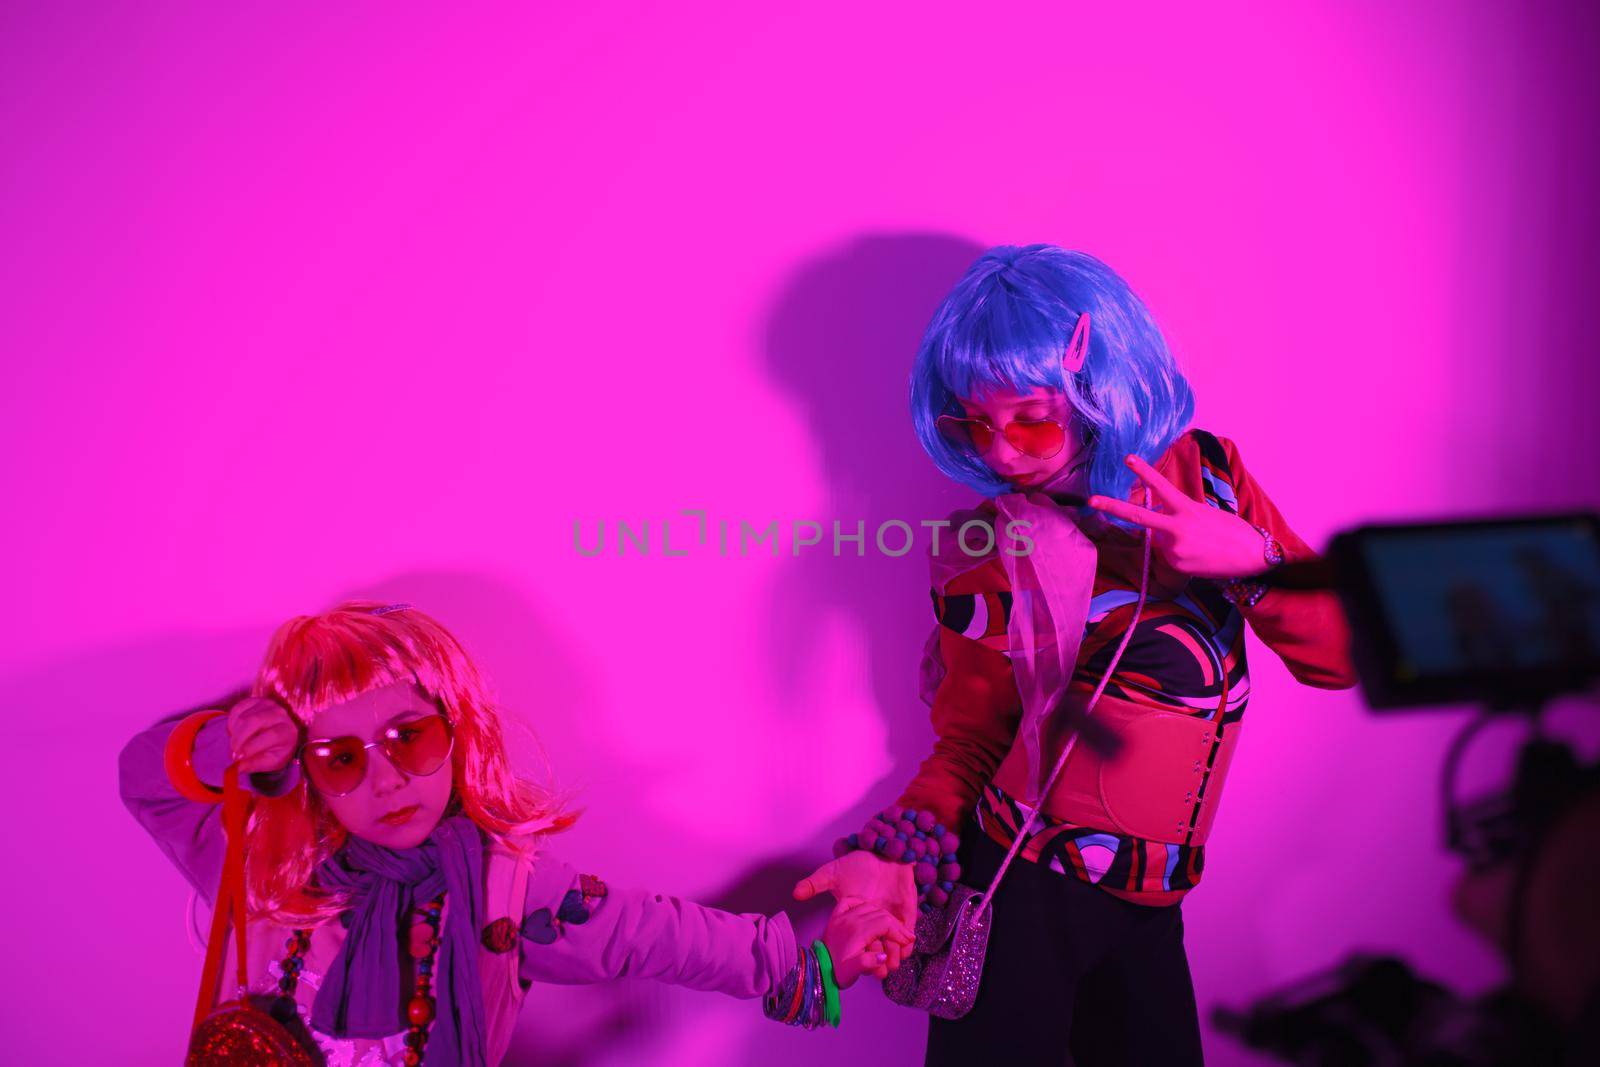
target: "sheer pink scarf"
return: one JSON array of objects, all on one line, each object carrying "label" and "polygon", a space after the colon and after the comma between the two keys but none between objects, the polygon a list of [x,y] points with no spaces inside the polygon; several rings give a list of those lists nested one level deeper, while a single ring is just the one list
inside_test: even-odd
[{"label": "sheer pink scarf", "polygon": [[[952,579],[999,556],[1010,584],[1012,608],[1007,628],[1009,653],[1023,710],[1018,736],[1027,759],[1028,785],[1024,803],[1037,804],[1042,783],[1041,735],[1045,721],[1062,700],[1073,675],[1084,632],[1098,559],[1095,543],[1078,527],[1072,507],[1058,504],[1045,493],[1082,492],[1086,472],[1079,470],[1031,492],[1003,494],[993,499],[994,514],[974,509],[951,515],[952,537],[938,539],[937,552],[929,552],[933,588],[942,595]],[[919,677],[919,693],[930,706],[946,670],[940,653],[937,626],[925,646]],[[971,522],[964,547],[960,529]],[[1093,514],[1084,525],[1098,525]],[[992,536],[975,524],[982,523]]]}]

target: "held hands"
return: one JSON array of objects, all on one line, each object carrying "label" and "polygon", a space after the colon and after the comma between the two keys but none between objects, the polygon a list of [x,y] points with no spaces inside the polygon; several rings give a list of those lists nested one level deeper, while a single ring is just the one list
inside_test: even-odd
[{"label": "held hands", "polygon": [[1148,508],[1098,495],[1090,496],[1088,506],[1152,530],[1152,548],[1171,570],[1188,577],[1227,579],[1256,575],[1267,569],[1261,534],[1241,517],[1189,497],[1139,456],[1129,455],[1125,461],[1152,494],[1158,507]]},{"label": "held hands", "polygon": [[914,928],[917,916],[917,889],[912,871],[909,865],[887,861],[871,852],[857,850],[824,864],[794,887],[795,900],[806,901],[823,892],[833,893],[841,907],[863,902],[879,905],[908,930]]},{"label": "held hands", "polygon": [[822,939],[831,957],[836,984],[841,989],[849,988],[864,972],[883,979],[889,970],[890,946],[894,947],[897,966],[900,946],[911,942],[911,932],[885,910],[870,903],[857,903],[849,906],[841,904],[831,915]]},{"label": "held hands", "polygon": [[300,730],[297,722],[283,706],[267,698],[246,697],[234,705],[226,715],[231,754],[241,774],[272,773],[283,770],[294,756],[300,744]]},{"label": "held hands", "polygon": [[918,896],[912,870],[909,865],[887,861],[868,851],[852,851],[823,865],[796,885],[793,894],[796,900],[808,900],[823,892],[832,893],[838,900],[829,926],[852,910],[866,904],[885,913],[895,926],[887,936],[881,935],[866,947],[871,956],[882,954],[884,959],[862,969],[881,979],[897,968],[914,940]]}]

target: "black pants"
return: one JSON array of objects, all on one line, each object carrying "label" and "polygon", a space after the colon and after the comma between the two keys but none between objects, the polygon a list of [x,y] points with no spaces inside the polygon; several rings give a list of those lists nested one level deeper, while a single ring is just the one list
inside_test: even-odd
[{"label": "black pants", "polygon": [[[1152,907],[1125,902],[1090,884],[1019,858],[1009,868],[994,901],[992,924],[980,988],[972,1012],[954,1022],[931,1017],[926,1067],[971,1067],[986,1063],[1064,1067],[1197,1067],[1203,1063],[1196,1003],[1183,942],[1181,905]],[[959,857],[965,884],[985,889],[1006,853],[980,829],[972,825],[964,836]]]}]

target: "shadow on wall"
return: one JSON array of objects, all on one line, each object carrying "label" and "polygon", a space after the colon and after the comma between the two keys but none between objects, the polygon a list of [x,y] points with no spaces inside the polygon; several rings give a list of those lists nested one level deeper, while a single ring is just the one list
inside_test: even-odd
[{"label": "shadow on wall", "polygon": [[[862,636],[873,704],[887,720],[891,769],[834,824],[797,854],[757,857],[736,876],[701,901],[737,913],[788,911],[804,939],[818,935],[827,904],[798,906],[791,887],[831,854],[831,840],[860,825],[870,808],[888,803],[930,750],[926,709],[916,694],[920,654],[933,622],[927,596],[926,540],[917,523],[972,503],[972,493],[937,472],[915,438],[909,415],[909,375],[917,347],[938,302],[984,249],[968,239],[938,234],[861,235],[797,268],[778,293],[765,320],[764,355],[773,383],[801,402],[822,458],[827,497],[821,514],[807,516],[830,530],[835,518],[850,532],[858,519],[866,521],[866,555],[833,555],[828,541],[787,560],[764,614],[771,657],[768,668],[778,693],[797,692],[822,655],[820,618],[834,615]],[[603,1062],[641,1037],[661,1017],[656,995],[636,982],[622,982],[582,1006],[600,1010],[579,1026],[588,1044],[553,1039],[525,1009],[520,1035],[539,1034],[538,1042],[519,1040],[508,1063],[537,1052],[537,1062],[572,1064]],[[894,1007],[865,979],[853,1000],[856,1029],[834,1053],[888,1065],[920,1061],[926,1017]],[[785,1067],[815,1062],[815,1035],[801,1035],[760,1019],[759,1007],[749,1006],[753,1022],[739,1061]],[[912,550],[898,558],[877,553],[872,542],[874,528],[894,517],[920,531]],[[789,706],[793,729],[805,729],[810,708]],[[614,840],[642,832],[637,825],[618,826]],[[601,832],[587,815],[580,827],[587,835]],[[573,1019],[566,1017],[566,1035],[573,1036]],[[884,1054],[885,1040],[900,1054]]]},{"label": "shadow on wall", "polygon": [[[764,346],[768,369],[775,384],[799,401],[817,441],[827,493],[822,513],[805,517],[824,524],[823,543],[788,557],[765,613],[774,683],[779,692],[798,692],[823,655],[824,620],[839,620],[863,642],[858,655],[867,668],[873,704],[886,722],[891,768],[884,778],[850,801],[849,810],[803,852],[754,865],[710,903],[733,910],[806,912],[806,929],[821,922],[829,904],[795,905],[791,887],[831,855],[831,841],[862,824],[869,810],[890,802],[930,750],[927,713],[916,692],[921,651],[933,622],[927,594],[926,532],[917,523],[971,504],[972,492],[949,481],[933,466],[915,437],[909,414],[909,377],[916,349],[938,303],[984,248],[968,239],[939,234],[863,235],[798,267],[778,294],[767,317]],[[857,1023],[850,1049],[885,1065],[903,1060],[883,1052],[885,1042],[899,1049],[905,1062],[920,1061],[925,1018],[893,1007],[876,992],[877,982],[866,979],[852,1001]],[[815,1047],[764,1031],[744,1051],[772,1067],[813,1062]],[[911,550],[896,558],[877,551],[873,531],[888,519],[901,519],[918,532]],[[865,556],[847,542],[837,557],[832,552],[832,523],[836,518],[846,534],[865,520]],[[788,708],[794,730],[806,730],[811,708],[795,704]]]},{"label": "shadow on wall", "polygon": [[[816,664],[820,617],[837,617],[862,636],[874,701],[887,719],[892,770],[801,855],[762,857],[705,902],[739,911],[795,911],[790,892],[795,881],[829,855],[828,842],[862,821],[868,808],[886,803],[927,753],[926,710],[916,696],[917,660],[931,624],[926,595],[925,533],[916,524],[970,503],[970,492],[945,480],[930,464],[911,431],[907,402],[911,360],[934,306],[983,249],[968,240],[940,235],[864,235],[798,269],[779,294],[767,319],[765,353],[773,380],[803,403],[820,447],[830,497],[817,521],[867,522],[867,555],[814,551],[789,560],[767,612],[774,679],[786,691]],[[67,864],[63,887],[29,926],[20,948],[43,969],[32,976],[45,988],[65,986],[85,960],[110,967],[129,959],[166,960],[120,1000],[103,1029],[106,1041],[179,1049],[200,963],[182,931],[186,885],[122,809],[114,789],[116,753],[132,734],[208,695],[220,700],[252,676],[274,623],[253,631],[173,635],[138,646],[98,650],[4,684],[12,708],[37,709],[21,736],[29,780],[9,783],[13,808],[25,799],[53,817],[24,822],[13,848],[39,858],[58,850],[60,825],[101,827],[107,844],[96,864]],[[414,602],[442,620],[486,667],[510,717],[536,728],[564,786],[586,785],[584,706],[595,690],[591,669],[525,597],[497,578],[469,574],[407,574],[340,596]],[[628,981],[615,986],[546,988],[526,1003],[509,1060],[583,1064],[616,1056],[665,1023],[653,992]],[[583,816],[578,833],[600,841],[673,830],[623,816],[623,805],[604,805]],[[894,517],[920,531],[912,550],[897,559],[872,550],[872,529]],[[814,1059],[814,1047],[763,1021],[759,1043],[778,1063]],[[23,1048],[54,1048],[54,1023],[40,1015],[43,1030],[19,1035]],[[108,901],[90,867],[113,874],[123,890]],[[896,1011],[892,1031],[921,1032],[922,1019]],[[4,902],[13,911],[23,903],[20,892]],[[791,708],[798,730],[808,709]],[[627,767],[607,767],[607,775],[627,776]],[[807,909],[816,921],[827,907]]]},{"label": "shadow on wall", "polygon": [[[775,383],[801,400],[819,444],[827,488],[824,543],[791,559],[768,609],[774,678],[786,691],[815,664],[818,621],[828,614],[842,615],[863,638],[873,701],[887,721],[892,771],[860,800],[859,815],[890,802],[928,752],[927,711],[916,693],[920,654],[933,622],[927,591],[927,532],[917,525],[973,503],[973,492],[940,474],[916,440],[909,413],[909,378],[916,350],[938,303],[984,249],[968,239],[936,234],[865,235],[797,269],[773,305],[766,332],[767,361]],[[908,522],[917,534],[911,550],[896,558],[880,553],[872,532],[888,518]],[[836,518],[849,533],[858,519],[866,520],[866,556],[857,557],[848,543],[837,557],[831,553],[831,522]],[[888,548],[898,548],[897,534],[889,533]],[[796,707],[797,725],[809,709]],[[850,830],[861,821],[850,815]]]}]

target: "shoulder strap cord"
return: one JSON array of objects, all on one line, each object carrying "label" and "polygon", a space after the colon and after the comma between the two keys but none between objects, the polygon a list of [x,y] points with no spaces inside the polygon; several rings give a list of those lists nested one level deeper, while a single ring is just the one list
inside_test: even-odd
[{"label": "shoulder strap cord", "polygon": [[[1062,771],[1079,735],[1075,732],[1067,741],[1050,777],[1041,792],[1039,801],[1017,832],[1008,853],[984,894],[976,918],[981,921],[983,914],[990,906],[997,887],[1025,841],[1028,832],[1037,818]],[[1108,684],[1123,653],[1130,641],[1146,603],[1152,550],[1152,532],[1147,527],[1143,532],[1143,559],[1140,595],[1133,614],[1107,669],[1093,693],[1084,711],[1085,716],[1091,712]],[[1144,502],[1147,507],[1151,504],[1151,490],[1144,486]]]}]

